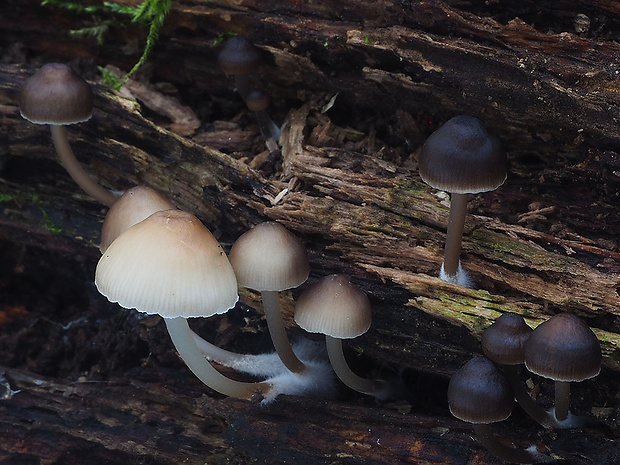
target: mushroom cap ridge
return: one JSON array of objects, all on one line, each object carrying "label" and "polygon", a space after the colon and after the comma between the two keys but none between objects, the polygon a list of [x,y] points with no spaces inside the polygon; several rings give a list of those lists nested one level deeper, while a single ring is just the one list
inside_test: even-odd
[{"label": "mushroom cap ridge", "polygon": [[464,365],[451,377],[448,389],[448,402],[451,413],[457,418],[475,424],[487,424],[505,420],[511,415],[514,402],[514,398],[510,385],[503,375],[499,372],[492,362],[484,357],[477,357],[470,360]]},{"label": "mushroom cap ridge", "polygon": [[92,116],[93,100],[92,89],[86,81],[67,65],[58,63],[50,63],[43,66],[25,82],[21,90],[20,99],[20,113],[25,119],[37,124],[53,124],[57,125],[79,123],[87,120]]},{"label": "mushroom cap ridge", "polygon": [[194,216],[180,210],[169,210],[157,212],[123,232],[109,247],[99,261],[95,275],[95,283],[100,293],[125,308],[133,308],[149,314],[158,314],[166,318],[183,317],[206,317],[225,312],[234,306],[238,299],[235,275],[223,249],[205,226]]},{"label": "mushroom cap ridge", "polygon": [[538,375],[558,381],[577,382],[597,376],[600,371],[602,357],[600,344],[596,336],[588,326],[577,316],[567,313],[560,313],[541,324],[532,332],[525,345],[525,365],[528,370]]},{"label": "mushroom cap ridge", "polygon": [[372,318],[370,301],[364,292],[353,285],[345,276],[335,274],[326,277],[306,289],[297,300],[295,311],[295,320],[300,327],[309,332],[322,334],[341,339],[355,338],[365,333],[370,327]]},{"label": "mushroom cap ridge", "polygon": [[419,157],[419,170],[422,180],[434,188],[452,193],[463,194],[472,194],[494,190],[504,183],[507,175],[508,163],[506,154],[499,139],[488,132],[477,118],[463,115],[454,117],[429,136],[422,148]]}]

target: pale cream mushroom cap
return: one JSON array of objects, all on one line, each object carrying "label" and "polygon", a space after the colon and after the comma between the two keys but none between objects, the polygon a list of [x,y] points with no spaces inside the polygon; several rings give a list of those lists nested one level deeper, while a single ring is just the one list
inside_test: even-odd
[{"label": "pale cream mushroom cap", "polygon": [[300,240],[279,223],[273,222],[265,222],[259,224],[239,237],[232,246],[229,257],[236,274],[238,283],[242,286],[259,291],[280,291],[297,287],[308,279],[309,271],[309,263],[306,250]]},{"label": "pale cream mushroom cap", "polygon": [[186,317],[206,317],[225,312],[234,306],[238,299],[237,284],[233,270],[223,249],[209,231],[194,215],[178,210],[168,210],[155,213],[122,233],[109,247],[99,261],[95,275],[95,283],[100,293],[125,308],[134,308],[142,312],[160,315],[165,318]]},{"label": "pale cream mushroom cap", "polygon": [[103,254],[109,246],[120,234],[134,225],[142,221],[154,213],[160,211],[175,209],[175,205],[155,190],[146,186],[136,186],[126,191],[111,207],[106,215],[102,228],[100,250]]},{"label": "pale cream mushroom cap", "polygon": [[371,305],[365,293],[356,287],[343,275],[331,275],[322,279],[302,293],[297,302],[295,310],[295,320],[300,327],[308,332],[324,334],[336,338],[343,339],[354,338],[363,334],[368,330],[371,324]]}]

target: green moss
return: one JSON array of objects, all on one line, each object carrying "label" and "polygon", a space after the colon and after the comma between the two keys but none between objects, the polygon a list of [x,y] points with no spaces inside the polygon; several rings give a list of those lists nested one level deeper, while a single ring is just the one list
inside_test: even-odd
[{"label": "green moss", "polygon": [[501,260],[508,263],[526,260],[527,265],[535,269],[549,271],[564,272],[568,269],[573,269],[577,270],[581,267],[580,262],[572,258],[563,256],[535,248],[522,241],[516,240],[502,234],[486,230],[476,230],[468,237],[468,241],[477,248],[489,254],[493,255],[494,259]]},{"label": "green moss", "polygon": [[148,28],[148,32],[145,45],[141,56],[129,72],[119,79],[108,72],[103,73],[104,83],[117,90],[145,63],[149,54],[157,43],[160,31],[165,18],[171,10],[173,0],[145,0],[137,6],[133,6],[112,2],[105,2],[95,5],[85,5],[77,1],[69,0],[43,0],[41,5],[60,8],[82,14],[87,13],[93,16],[97,24],[96,25],[68,31],[72,37],[89,37],[94,39],[99,45],[103,45],[105,35],[111,27],[120,27],[128,23],[136,24]]}]

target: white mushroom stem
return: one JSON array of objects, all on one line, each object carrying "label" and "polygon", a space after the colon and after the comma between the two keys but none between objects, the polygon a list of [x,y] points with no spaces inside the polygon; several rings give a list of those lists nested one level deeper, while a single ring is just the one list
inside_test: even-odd
[{"label": "white mushroom stem", "polygon": [[191,334],[193,339],[201,353],[208,359],[229,367],[237,363],[242,363],[247,357],[247,355],[233,352],[223,349],[205,340],[193,331],[190,329]]},{"label": "white mushroom stem", "polygon": [[388,383],[382,380],[369,379],[358,376],[351,370],[344,356],[341,339],[326,335],[326,345],[330,362],[334,371],[343,383],[353,390],[382,399],[389,397],[390,391]]},{"label": "white mushroom stem", "polygon": [[473,427],[479,442],[490,452],[497,457],[507,462],[525,464],[543,462],[549,462],[552,460],[550,457],[535,451],[513,448],[502,443],[493,435],[489,424],[474,424]]},{"label": "white mushroom stem", "polygon": [[555,381],[555,417],[557,421],[561,422],[567,419],[569,410],[570,398],[570,382],[562,381]]},{"label": "white mushroom stem", "polygon": [[462,238],[467,210],[467,205],[470,195],[468,194],[463,194],[451,193],[451,201],[445,248],[444,253],[444,259],[443,268],[446,274],[450,277],[455,277],[458,271]]},{"label": "white mushroom stem", "polygon": [[107,206],[113,205],[116,201],[118,197],[92,180],[75,157],[69,143],[67,133],[67,129],[65,125],[51,125],[51,129],[52,139],[61,163],[80,188],[98,201]]},{"label": "white mushroom stem", "polygon": [[293,373],[301,374],[307,370],[306,366],[295,354],[288,338],[281,313],[279,303],[279,293],[276,291],[262,291],[263,308],[265,313],[269,331],[275,348],[284,365]]},{"label": "white mushroom stem", "polygon": [[195,342],[186,319],[181,317],[176,318],[164,318],[170,336],[177,350],[187,366],[205,385],[218,392],[227,396],[255,401],[260,401],[269,396],[269,392],[272,388],[271,384],[266,382],[254,383],[241,382],[228,378],[215,369],[203,356]]}]

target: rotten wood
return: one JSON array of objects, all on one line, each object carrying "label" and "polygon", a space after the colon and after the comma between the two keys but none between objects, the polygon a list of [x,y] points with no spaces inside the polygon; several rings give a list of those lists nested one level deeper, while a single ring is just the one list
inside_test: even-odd
[{"label": "rotten wood", "polygon": [[[543,31],[530,10],[482,10],[473,2],[363,2],[270,2],[267,6],[247,0],[203,2],[185,0],[176,2],[143,80],[170,85],[167,91],[140,82],[134,85],[138,101],[98,85],[94,119],[70,129],[73,146],[89,171],[108,187],[121,190],[141,182],[167,194],[177,205],[198,215],[226,246],[252,225],[267,219],[280,221],[303,238],[311,254],[312,280],[333,272],[346,273],[372,297],[374,316],[372,331],[354,342],[374,361],[446,377],[478,350],[479,333],[504,311],[516,311],[534,326],[554,313],[566,310],[587,319],[601,340],[608,383],[613,384],[620,369],[620,295],[618,179],[620,47],[612,34],[618,13],[611,2],[540,2],[539,10],[552,26]],[[17,97],[20,85],[37,65],[0,64],[0,189],[3,196],[0,238],[97,261],[99,229],[105,211],[81,194],[56,163],[46,128],[32,126],[19,117]],[[448,212],[447,197],[425,186],[417,176],[415,151],[434,129],[457,112],[478,115],[505,143],[512,166],[505,186],[474,200],[465,230],[463,262],[480,288],[475,290],[444,283],[437,278]],[[129,69],[136,54],[118,54],[122,46],[144,36],[137,27],[113,30],[104,47],[66,36],[66,29],[90,25],[97,19],[46,8],[32,1],[10,1],[0,20],[0,45],[17,44],[9,56],[43,55],[36,60],[83,58],[78,64],[95,81],[92,63]],[[254,81],[272,95],[274,116],[284,122],[281,159],[260,149],[260,137],[232,90],[232,83],[216,67],[214,39],[229,30],[249,36],[264,51],[265,61]],[[163,111],[158,98],[147,113],[149,96],[173,95],[176,112]],[[371,123],[346,128],[342,114],[364,114]],[[183,127],[183,116],[198,109],[203,127]],[[213,105],[232,116],[227,123],[209,121]],[[573,18],[585,13],[592,23],[586,32],[577,32]],[[290,295],[286,307],[288,325],[295,332]],[[256,296],[243,292],[243,302],[256,308]],[[193,111],[183,114],[183,105],[193,105]],[[51,234],[50,224],[62,231]]]},{"label": "rotten wood", "polygon": [[[18,370],[3,371],[2,387],[11,391],[0,399],[0,431],[2,435],[0,458],[5,463],[28,463],[41,457],[41,463],[77,465],[87,462],[123,465],[137,458],[159,465],[176,463],[243,464],[263,464],[286,463],[292,459],[298,464],[458,464],[473,463],[484,465],[498,463],[476,444],[469,426],[457,420],[430,415],[408,413],[406,405],[393,404],[388,408],[316,399],[286,397],[268,406],[256,406],[240,400],[215,398],[201,393],[201,387],[171,374],[142,373],[142,379],[112,379],[100,382],[57,380]],[[566,431],[551,433],[529,428],[515,442],[518,447],[527,447],[532,441],[545,452],[552,450],[556,457],[579,462],[579,449]],[[604,444],[590,457],[600,463],[608,463],[619,452],[617,444],[604,440],[604,432],[594,429],[590,439]],[[515,435],[506,426],[495,429],[501,441]]]}]

